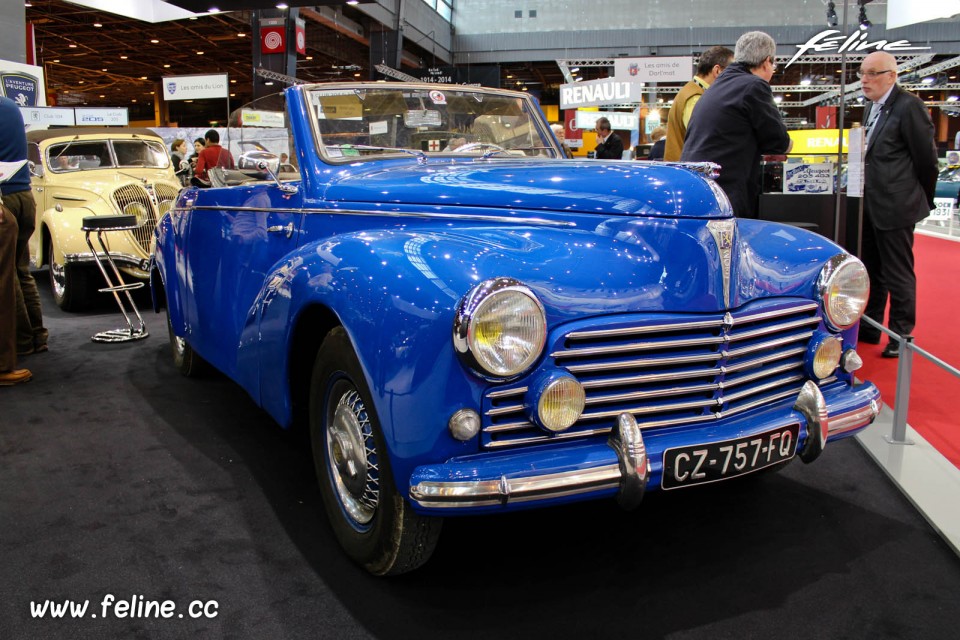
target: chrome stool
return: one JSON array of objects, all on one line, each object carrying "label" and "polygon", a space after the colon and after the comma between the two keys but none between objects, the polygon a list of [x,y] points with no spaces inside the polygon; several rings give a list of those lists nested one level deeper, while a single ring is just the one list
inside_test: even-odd
[{"label": "chrome stool", "polygon": [[[136,217],[132,215],[112,215],[83,217],[81,230],[85,232],[85,239],[108,286],[98,291],[112,293],[127,323],[127,327],[103,331],[92,336],[91,340],[95,342],[123,342],[142,339],[150,335],[129,291],[145,286],[143,282],[125,283],[103,240],[103,233],[113,231],[127,231],[137,227]],[[119,292],[123,292],[131,310],[136,316],[139,325],[135,326]],[[100,248],[100,252],[95,248],[89,235],[95,231]],[[113,273],[113,278],[104,266],[104,258],[110,266]]]}]

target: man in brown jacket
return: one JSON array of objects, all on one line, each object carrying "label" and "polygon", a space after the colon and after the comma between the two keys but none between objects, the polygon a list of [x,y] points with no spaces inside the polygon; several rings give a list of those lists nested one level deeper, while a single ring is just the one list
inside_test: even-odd
[{"label": "man in brown jacket", "polygon": [[701,55],[697,68],[697,73],[678,93],[674,100],[668,116],[666,145],[663,159],[667,161],[679,161],[681,157],[687,128],[694,106],[706,90],[733,59],[734,51],[722,46],[716,46],[710,48]]}]

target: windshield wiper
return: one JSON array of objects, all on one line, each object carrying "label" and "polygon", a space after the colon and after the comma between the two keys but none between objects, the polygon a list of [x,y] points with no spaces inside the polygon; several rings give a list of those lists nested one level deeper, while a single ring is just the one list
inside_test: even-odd
[{"label": "windshield wiper", "polygon": [[389,151],[402,153],[414,156],[417,158],[419,164],[426,164],[427,155],[422,151],[396,147],[364,145],[327,145],[328,147],[340,149],[342,151],[353,149],[363,151]]},{"label": "windshield wiper", "polygon": [[508,149],[495,149],[487,152],[481,155],[481,159],[488,158],[500,154],[507,154],[513,157],[519,157],[513,152],[520,151],[522,152],[527,151],[550,150],[555,150],[554,147],[548,146],[531,146],[527,147],[516,147]]}]

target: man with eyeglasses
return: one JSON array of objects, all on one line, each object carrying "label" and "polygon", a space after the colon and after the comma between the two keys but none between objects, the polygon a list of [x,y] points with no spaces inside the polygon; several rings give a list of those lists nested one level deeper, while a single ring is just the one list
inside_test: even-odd
[{"label": "man with eyeglasses", "polygon": [[782,155],[789,152],[792,143],[780,113],[774,102],[770,84],[775,68],[776,42],[765,32],[754,31],[741,35],[736,44],[733,64],[729,65],[700,100],[690,120],[681,159],[695,162],[710,161],[722,166],[717,182],[729,197],[735,216],[747,218],[757,218],[761,179],[761,159],[763,155]]},{"label": "man with eyeglasses", "polygon": [[[938,165],[937,151],[934,140],[934,127],[926,107],[918,97],[900,89],[897,83],[897,63],[893,55],[880,51],[865,56],[857,75],[861,78],[863,93],[870,102],[864,110],[865,162],[864,213],[861,256],[869,274],[871,287],[865,314],[880,323],[889,297],[888,327],[898,335],[909,335],[914,329],[916,318],[916,281],[913,250],[915,224],[927,216],[933,207]],[[864,343],[879,344],[881,336],[879,331],[862,323],[858,338]],[[891,340],[882,352],[882,357],[895,358],[899,356],[899,342]]]},{"label": "man with eyeglasses", "polygon": [[695,106],[706,91],[723,71],[733,60],[734,52],[727,47],[715,46],[706,50],[700,57],[695,76],[683,86],[675,97],[668,116],[665,148],[663,159],[667,161],[679,161],[681,157],[687,128]]}]

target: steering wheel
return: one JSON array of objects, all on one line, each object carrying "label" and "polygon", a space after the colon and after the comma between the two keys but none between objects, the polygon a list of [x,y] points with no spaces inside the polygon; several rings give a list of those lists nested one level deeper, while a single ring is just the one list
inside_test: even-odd
[{"label": "steering wheel", "polygon": [[485,142],[474,142],[465,144],[453,150],[458,153],[464,153],[478,149],[489,148],[499,151],[506,152],[506,149],[496,144]]}]

